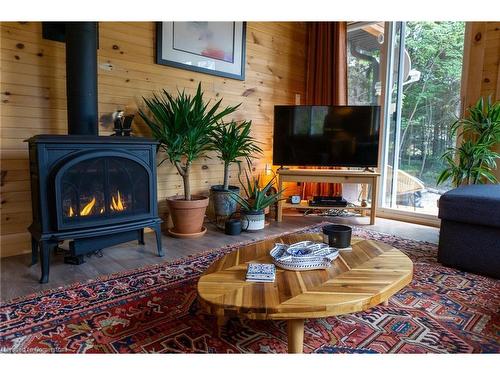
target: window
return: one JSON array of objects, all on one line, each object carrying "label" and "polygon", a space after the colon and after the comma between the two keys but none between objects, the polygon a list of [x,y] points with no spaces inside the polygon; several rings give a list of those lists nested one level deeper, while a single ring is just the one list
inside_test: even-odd
[{"label": "window", "polygon": [[385,148],[386,156],[382,171],[384,180],[382,191],[382,207],[434,215],[438,212],[437,201],[441,194],[452,187],[448,185],[436,186],[436,180],[443,166],[441,156],[448,148],[455,145],[456,139],[449,134],[450,127],[458,118],[460,107],[460,89],[462,70],[465,22],[408,22],[397,24],[395,36],[392,42],[394,54],[393,65],[393,82],[391,89],[390,102],[386,109]]},{"label": "window", "polygon": [[[348,24],[348,104],[353,105],[381,105],[384,111],[381,159],[379,163],[382,172],[380,202],[381,207],[437,216],[437,201],[441,194],[450,189],[450,185],[436,185],[436,180],[443,166],[441,156],[448,148],[455,145],[456,139],[449,134],[450,127],[458,117],[460,108],[460,96],[465,26],[464,22],[353,22]],[[385,87],[389,88],[385,96],[382,91]]]}]

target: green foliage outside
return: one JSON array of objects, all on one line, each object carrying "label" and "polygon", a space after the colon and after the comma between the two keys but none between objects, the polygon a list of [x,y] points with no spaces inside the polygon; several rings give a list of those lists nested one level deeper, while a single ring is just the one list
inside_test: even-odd
[{"label": "green foliage outside", "polygon": [[[412,63],[412,69],[419,70],[422,74],[420,80],[404,87],[400,149],[400,168],[405,171],[419,178],[424,182],[426,187],[436,187],[436,178],[443,168],[443,161],[441,157],[448,148],[455,146],[456,139],[450,131],[451,126],[455,123],[460,111],[460,90],[462,71],[465,24],[461,22],[408,22],[406,29],[406,49],[409,53]],[[452,186],[448,183],[444,188],[448,190]]]},{"label": "green foliage outside", "polygon": [[[465,22],[406,22],[405,48],[411,57],[411,69],[421,71],[420,80],[403,86],[403,98],[399,161],[401,169],[422,180],[426,187],[436,188],[436,179],[445,166],[441,157],[448,148],[455,146],[456,138],[450,131],[451,126],[455,123],[460,111],[460,90],[462,69]],[[379,73],[369,61],[357,58],[350,53],[348,61],[349,74],[348,78],[349,100],[350,104],[378,104],[379,102],[373,83],[380,80]],[[380,62],[380,49],[361,52]],[[443,190],[451,189],[451,183],[447,182],[439,186]],[[393,154],[394,141],[390,143],[389,154]],[[393,103],[397,100],[394,94]],[[395,129],[391,129],[392,137]]]}]

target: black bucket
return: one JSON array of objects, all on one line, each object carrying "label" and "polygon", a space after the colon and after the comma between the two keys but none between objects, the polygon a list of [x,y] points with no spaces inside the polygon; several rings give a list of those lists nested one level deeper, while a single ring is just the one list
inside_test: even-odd
[{"label": "black bucket", "polygon": [[327,225],[322,228],[324,241],[326,244],[327,242],[329,246],[342,249],[342,248],[346,248],[350,247],[351,240],[352,228],[348,226],[332,224],[333,225]]}]

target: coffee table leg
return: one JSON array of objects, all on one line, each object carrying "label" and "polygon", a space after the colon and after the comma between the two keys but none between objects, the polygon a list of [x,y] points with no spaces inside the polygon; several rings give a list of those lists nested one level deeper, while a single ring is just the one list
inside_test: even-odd
[{"label": "coffee table leg", "polygon": [[216,318],[216,322],[215,333],[216,337],[221,337],[222,330],[223,326],[227,323],[228,319],[226,316],[217,316]]},{"label": "coffee table leg", "polygon": [[288,346],[288,353],[303,353],[304,324],[304,319],[295,319],[293,320],[287,320]]}]

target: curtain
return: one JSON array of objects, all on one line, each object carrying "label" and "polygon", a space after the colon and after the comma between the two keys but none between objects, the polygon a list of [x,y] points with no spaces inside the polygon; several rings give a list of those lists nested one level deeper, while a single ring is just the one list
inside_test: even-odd
[{"label": "curtain", "polygon": [[[347,22],[311,22],[307,25],[308,31],[306,85],[306,104],[311,105],[347,105]],[[309,199],[315,195],[332,196],[342,194],[342,185],[329,183],[303,183],[302,190],[302,199]],[[332,169],[328,166],[323,169]]]}]

